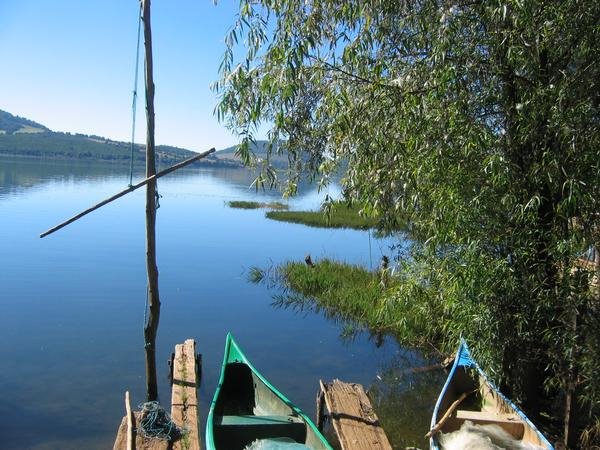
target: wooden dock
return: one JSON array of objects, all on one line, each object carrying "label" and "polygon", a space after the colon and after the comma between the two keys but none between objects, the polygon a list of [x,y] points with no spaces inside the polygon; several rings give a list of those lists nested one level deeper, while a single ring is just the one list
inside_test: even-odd
[{"label": "wooden dock", "polygon": [[317,400],[317,426],[322,428],[325,407],[327,408],[332,425],[340,443],[342,450],[392,450],[391,445],[385,433],[380,425],[379,420],[373,409],[364,389],[360,384],[343,382],[335,379],[332,383],[324,383],[320,380],[320,390]]},{"label": "wooden dock", "polygon": [[131,427],[132,449],[141,450],[200,450],[201,446],[198,419],[198,401],[197,390],[199,382],[196,360],[195,340],[189,339],[182,344],[176,345],[173,366],[171,412],[171,418],[178,427],[185,430],[184,435],[179,439],[171,443],[163,440],[145,438],[140,434],[136,433],[136,428],[140,418],[140,412],[133,412],[130,417],[131,423],[128,427],[128,414],[123,418],[119,427],[113,450],[128,450],[128,431]]}]

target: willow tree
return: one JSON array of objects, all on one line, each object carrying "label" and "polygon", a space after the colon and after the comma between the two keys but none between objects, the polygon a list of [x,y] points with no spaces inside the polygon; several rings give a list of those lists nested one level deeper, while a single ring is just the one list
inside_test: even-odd
[{"label": "willow tree", "polygon": [[561,436],[576,446],[579,439],[599,439],[600,365],[600,301],[589,283],[589,274],[577,267],[577,260],[589,247],[599,248],[600,156],[599,112],[600,98],[600,4],[597,0],[456,2],[395,0],[242,0],[237,20],[226,37],[226,48],[216,89],[220,96],[217,115],[242,136],[241,155],[251,160],[250,144],[258,127],[268,125],[273,151],[289,153],[291,193],[302,169],[325,178],[337,168],[344,169],[344,195],[364,206],[365,213],[384,217],[384,226],[393,229],[396,216],[410,217],[410,232],[419,239],[402,265],[403,284],[380,305],[381,321],[393,324],[402,340],[434,342],[447,350],[455,347],[459,334],[467,338],[504,388],[538,420],[549,412]]}]

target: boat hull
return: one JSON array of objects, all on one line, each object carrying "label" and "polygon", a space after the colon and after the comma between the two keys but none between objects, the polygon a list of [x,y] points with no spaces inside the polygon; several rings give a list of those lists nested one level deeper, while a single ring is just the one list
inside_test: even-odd
[{"label": "boat hull", "polygon": [[208,450],[242,450],[257,440],[275,440],[280,446],[286,441],[291,448],[304,448],[316,450],[331,450],[330,446],[309,418],[261,375],[248,360],[230,334],[227,335],[224,358],[219,381],[209,412],[206,429],[206,446]]},{"label": "boat hull", "polygon": [[[434,430],[440,421],[447,415],[446,419],[440,429],[441,433],[448,433],[456,431],[468,421],[476,425],[498,425],[514,439],[549,450],[553,450],[553,446],[518,407],[502,394],[490,380],[472,357],[465,341],[461,340],[453,365],[435,406],[431,422],[431,429]],[[430,443],[430,450],[441,450],[439,432],[431,434]],[[453,410],[450,414],[446,414],[449,410]]]}]

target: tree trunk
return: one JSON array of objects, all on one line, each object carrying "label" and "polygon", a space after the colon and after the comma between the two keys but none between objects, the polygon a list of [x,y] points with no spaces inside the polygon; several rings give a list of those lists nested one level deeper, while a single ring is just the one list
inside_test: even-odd
[{"label": "tree trunk", "polygon": [[[158,285],[158,272],[156,261],[155,223],[156,219],[156,179],[147,184],[146,191],[146,236],[147,242],[146,259],[148,282],[148,314],[147,321],[144,325],[146,380],[147,401],[154,401],[158,399],[156,368],[156,337],[160,314],[160,303]],[[154,132],[154,94],[153,71],[151,26],[150,11],[150,0],[142,0],[145,44],[145,89],[147,125],[146,154],[146,178],[156,174]]]}]

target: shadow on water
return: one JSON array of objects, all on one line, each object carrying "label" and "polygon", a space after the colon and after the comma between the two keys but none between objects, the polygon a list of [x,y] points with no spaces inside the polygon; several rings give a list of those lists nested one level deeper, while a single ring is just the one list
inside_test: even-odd
[{"label": "shadow on water", "polygon": [[[2,447],[7,449],[16,448],[22,449],[27,448],[34,448],[38,450],[49,450],[54,449],[71,450],[86,448],[91,442],[93,447],[100,448],[110,443],[100,427],[95,427],[94,420],[86,420],[85,415],[74,413],[64,415],[60,409],[62,405],[58,404],[54,405],[55,414],[49,415],[38,410],[39,405],[34,403],[28,404],[2,401],[0,405],[0,417],[6,418],[10,417],[12,422],[29,423],[29,429],[11,427],[11,423],[5,420],[0,421],[0,433],[6,445]],[[68,443],[64,441],[64,436],[69,434],[75,425],[79,427],[81,435],[86,437],[75,438]],[[11,442],[19,442],[18,446],[13,447]]]},{"label": "shadow on water", "polygon": [[[428,370],[420,372],[412,370],[415,358],[411,355],[403,355],[390,362],[389,366],[385,367],[375,381],[369,388],[368,393],[384,429],[394,448],[401,449],[411,446],[424,449],[428,447],[428,441],[423,437],[429,429],[431,417],[436,400],[447,376],[446,372],[441,369]],[[427,361],[423,361],[424,366],[428,365]]]}]

